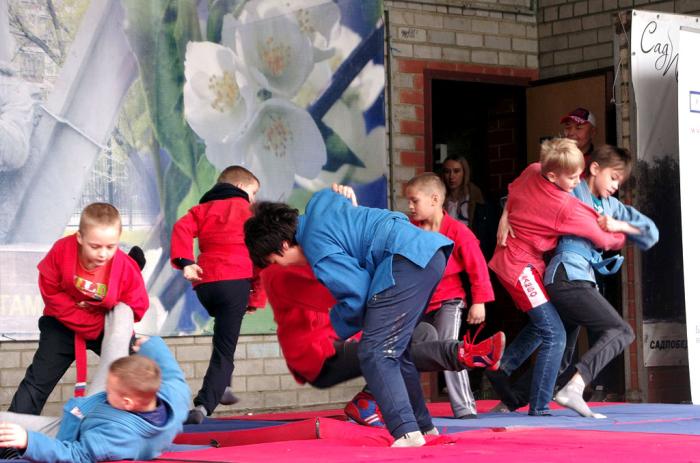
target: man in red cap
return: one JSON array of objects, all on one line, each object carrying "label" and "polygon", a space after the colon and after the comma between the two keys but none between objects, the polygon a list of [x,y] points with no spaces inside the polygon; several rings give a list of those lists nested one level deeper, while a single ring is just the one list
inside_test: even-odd
[{"label": "man in red cap", "polygon": [[586,160],[586,164],[588,164],[588,158],[593,149],[593,138],[596,133],[596,120],[594,115],[587,109],[579,107],[565,115],[560,119],[560,123],[564,125],[564,131],[565,137],[575,141],[578,147],[583,153]]}]

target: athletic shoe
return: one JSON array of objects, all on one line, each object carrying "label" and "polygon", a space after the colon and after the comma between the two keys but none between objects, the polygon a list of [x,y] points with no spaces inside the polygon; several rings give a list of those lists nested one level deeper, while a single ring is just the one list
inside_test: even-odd
[{"label": "athletic shoe", "polygon": [[400,437],[395,440],[391,447],[419,447],[425,445],[426,441],[423,435],[420,431],[415,431],[407,433]]},{"label": "athletic shoe", "polygon": [[203,406],[199,405],[189,411],[187,418],[184,424],[201,424],[204,420],[206,416],[206,411]]},{"label": "athletic shoe", "polygon": [[[464,337],[463,343],[460,347],[458,353],[460,362],[470,368],[483,367],[495,372],[500,366],[500,361],[504,351],[505,345],[505,334],[500,331],[487,339],[477,344],[471,344],[469,333]],[[476,334],[480,331],[479,327]]]},{"label": "athletic shoe", "polygon": [[146,260],[145,255],[142,249],[138,246],[133,246],[130,250],[128,254],[137,264],[142,271],[146,264]]},{"label": "athletic shoe", "polygon": [[378,405],[372,394],[363,390],[358,393],[344,408],[344,413],[355,422],[362,425],[374,427],[386,427]]},{"label": "athletic shoe", "polygon": [[232,388],[227,386],[219,402],[222,405],[233,405],[239,402],[240,400],[233,392]]},{"label": "athletic shoe", "polygon": [[485,375],[492,385],[493,389],[501,400],[501,403],[489,412],[500,412],[515,411],[528,403],[520,401],[511,387],[510,382],[510,377],[501,370],[498,369],[494,371],[486,371]]}]

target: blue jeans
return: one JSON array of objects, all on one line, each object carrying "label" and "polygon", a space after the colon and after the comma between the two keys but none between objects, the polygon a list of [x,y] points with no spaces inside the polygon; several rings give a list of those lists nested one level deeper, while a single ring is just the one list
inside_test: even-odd
[{"label": "blue jeans", "polygon": [[362,373],[380,408],[389,432],[396,438],[413,431],[428,431],[434,427],[424,399],[418,372],[409,354],[408,348],[411,337],[444,271],[446,260],[444,252],[439,250],[425,268],[421,268],[410,261],[398,255],[393,256],[392,271],[395,282],[394,286],[371,297],[368,301],[364,318],[363,332],[358,351]]},{"label": "blue jeans", "polygon": [[530,404],[529,415],[536,415],[548,414],[548,405],[553,396],[553,391],[566,343],[566,332],[555,307],[551,302],[547,302],[534,308],[527,312],[530,319],[529,323],[521,330],[513,341],[508,345],[501,361],[500,370],[509,375],[528,359],[533,352],[539,347],[532,378],[529,400]]}]

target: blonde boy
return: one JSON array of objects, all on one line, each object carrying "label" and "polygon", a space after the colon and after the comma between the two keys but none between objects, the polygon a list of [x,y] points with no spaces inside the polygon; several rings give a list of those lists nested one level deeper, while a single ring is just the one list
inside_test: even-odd
[{"label": "blonde boy", "polygon": [[[488,273],[486,262],[479,246],[479,241],[467,226],[447,214],[443,208],[446,192],[446,188],[439,176],[433,173],[425,173],[415,177],[408,182],[406,189],[406,196],[409,202],[409,215],[412,223],[425,230],[439,232],[454,241],[454,251],[449,257],[443,277],[435,290],[424,315],[424,320],[435,326],[441,340],[458,340],[460,330],[462,311],[465,306],[466,294],[462,283],[461,274],[466,271],[470,282],[471,304],[466,321],[471,324],[479,324],[485,321],[485,303],[494,300],[494,295]],[[467,371],[451,372],[445,371],[445,376],[450,400],[454,416],[458,418],[475,418],[477,413],[474,397],[470,389]],[[491,355],[484,355],[483,359],[496,360],[492,363],[480,365],[494,369],[498,367],[498,359],[502,354],[505,343],[504,333],[500,332],[485,342],[478,345],[488,349]]]},{"label": "blonde boy", "polygon": [[[84,395],[87,374],[86,347],[102,355],[104,362],[100,369],[104,375],[110,361],[128,353],[128,346],[133,330],[133,322],[141,319],[150,304],[138,264],[118,248],[121,231],[121,220],[116,207],[106,203],[94,203],[85,207],[81,214],[79,232],[58,240],[39,264],[39,286],[45,305],[43,316],[39,319],[40,339],[36,354],[13,398],[9,410],[13,412],[38,415],[55,386],[75,359],[77,370],[76,396]],[[96,377],[93,381],[97,384],[104,381]]]},{"label": "blonde boy", "polygon": [[182,423],[186,416],[189,399],[189,388],[177,363],[161,338],[139,339],[134,348],[140,354],[121,358],[110,364],[105,391],[88,397],[71,399],[65,406],[62,418],[25,415],[10,413],[0,413],[0,450],[12,447],[19,450],[20,456],[31,461],[57,461],[88,462],[112,460],[142,460],[155,458],[172,443],[174,438],[182,429]]}]

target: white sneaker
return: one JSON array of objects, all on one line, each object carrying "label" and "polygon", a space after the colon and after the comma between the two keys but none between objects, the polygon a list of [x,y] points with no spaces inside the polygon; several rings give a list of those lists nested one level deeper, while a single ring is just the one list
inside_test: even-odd
[{"label": "white sneaker", "polygon": [[429,430],[425,432],[421,433],[425,436],[426,435],[440,435],[439,432],[436,427],[434,427]]},{"label": "white sneaker", "polygon": [[405,434],[401,437],[395,440],[391,447],[418,447],[422,446],[427,442],[420,431],[414,431]]}]

